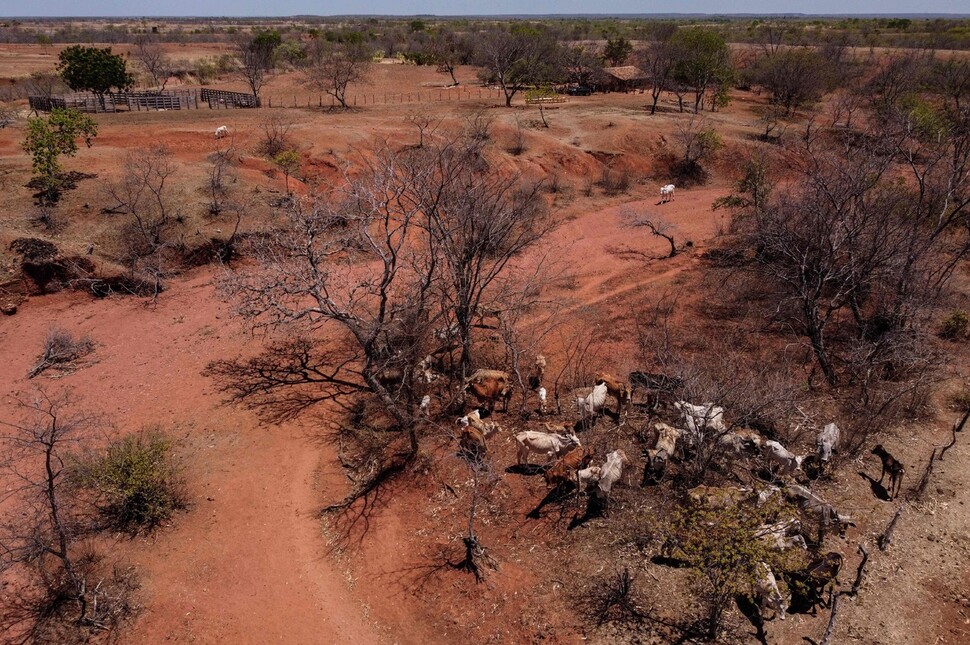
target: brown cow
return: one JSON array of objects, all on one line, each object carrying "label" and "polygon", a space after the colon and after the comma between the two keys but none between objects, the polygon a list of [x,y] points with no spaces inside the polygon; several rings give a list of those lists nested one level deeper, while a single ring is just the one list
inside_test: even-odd
[{"label": "brown cow", "polygon": [[473,394],[491,412],[494,408],[495,402],[500,400],[504,402],[503,409],[507,411],[509,401],[512,395],[512,381],[510,376],[506,371],[479,369],[465,379],[464,391]]},{"label": "brown cow", "polygon": [[575,481],[576,477],[576,472],[587,467],[591,463],[593,456],[593,450],[589,448],[574,448],[561,457],[558,461],[547,469],[544,474],[545,480],[548,487],[552,487],[561,485],[568,481]]},{"label": "brown cow", "polygon": [[606,384],[608,394],[617,400],[617,415],[622,414],[624,408],[629,408],[632,403],[632,391],[629,383],[622,381],[608,373],[600,372],[595,375],[595,385]]}]

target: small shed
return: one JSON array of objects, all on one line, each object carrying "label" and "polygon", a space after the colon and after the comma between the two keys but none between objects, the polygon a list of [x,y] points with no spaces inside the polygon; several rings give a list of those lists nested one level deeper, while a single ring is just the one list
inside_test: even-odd
[{"label": "small shed", "polygon": [[608,67],[604,68],[599,84],[600,89],[604,91],[627,92],[641,90],[648,85],[649,78],[647,74],[635,66],[631,66]]}]

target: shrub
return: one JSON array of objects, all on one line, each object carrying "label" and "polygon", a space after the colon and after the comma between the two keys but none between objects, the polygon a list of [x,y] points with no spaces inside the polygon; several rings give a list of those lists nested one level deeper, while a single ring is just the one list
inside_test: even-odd
[{"label": "shrub", "polygon": [[957,309],[943,320],[939,334],[943,338],[950,340],[957,340],[967,338],[970,327],[970,317],[967,313]]},{"label": "shrub", "polygon": [[615,171],[609,168],[604,168],[598,183],[603,190],[605,194],[612,196],[627,192],[629,189],[631,181],[630,175],[627,170]]},{"label": "shrub", "polygon": [[184,486],[172,457],[172,441],[160,433],[154,431],[143,434],[128,435],[111,443],[103,454],[87,458],[80,467],[82,484],[94,492],[99,513],[108,521],[110,527],[135,534],[141,530],[151,531],[169,518],[176,511],[186,508]]},{"label": "shrub", "polygon": [[75,339],[69,331],[59,328],[52,328],[46,337],[43,351],[38,361],[28,374],[28,378],[33,378],[49,368],[57,366],[66,366],[91,353],[94,348],[94,343],[87,335]]}]

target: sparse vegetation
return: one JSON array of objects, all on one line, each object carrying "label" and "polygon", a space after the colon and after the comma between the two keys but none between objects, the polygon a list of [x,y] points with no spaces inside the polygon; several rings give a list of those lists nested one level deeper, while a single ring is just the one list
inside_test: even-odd
[{"label": "sparse vegetation", "polygon": [[38,195],[41,206],[47,206],[53,204],[58,200],[63,182],[62,171],[59,160],[60,156],[73,156],[78,152],[77,140],[83,136],[90,146],[90,140],[97,135],[97,125],[92,118],[72,109],[53,109],[48,118],[30,118],[27,123],[27,133],[22,145],[23,150],[31,155],[34,178],[40,191]]},{"label": "sparse vegetation", "polygon": [[187,501],[183,483],[174,460],[172,440],[157,430],[128,435],[114,441],[102,452],[87,455],[79,462],[78,482],[91,491],[98,511],[111,529],[135,534],[142,531],[151,532],[169,520],[174,513],[185,508]]},{"label": "sparse vegetation", "polygon": [[950,340],[957,340],[966,339],[970,330],[970,316],[965,312],[958,310],[948,315],[941,324],[939,333],[941,337]]},{"label": "sparse vegetation", "polygon": [[28,377],[32,378],[51,368],[57,368],[61,370],[69,369],[78,360],[90,354],[94,349],[94,343],[87,335],[76,338],[67,330],[55,327],[49,331],[44,343],[44,349],[38,361],[28,373]]}]

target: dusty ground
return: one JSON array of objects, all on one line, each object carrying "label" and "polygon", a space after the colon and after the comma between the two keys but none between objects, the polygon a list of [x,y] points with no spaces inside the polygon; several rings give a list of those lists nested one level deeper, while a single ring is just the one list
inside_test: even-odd
[{"label": "dusty ground", "polygon": [[[442,564],[460,557],[463,507],[471,482],[443,427],[422,458],[438,465],[390,487],[361,524],[319,520],[318,509],[342,496],[348,485],[319,419],[309,414],[298,423],[264,424],[253,413],[226,405],[203,371],[208,361],[256,352],[263,342],[246,334],[213,289],[214,269],[200,269],[174,281],[154,305],[125,297],[94,300],[76,292],[29,298],[14,317],[0,317],[0,392],[28,392],[37,385],[78,394],[80,408],[100,411],[117,433],[159,424],[177,436],[192,496],[192,508],[150,539],[116,540],[112,555],[136,563],[142,572],[144,612],[124,639],[128,642],[399,642],[615,642],[622,634],[582,626],[579,613],[581,574],[603,575],[609,524],[604,518],[567,532],[568,517],[546,512],[538,520],[525,517],[545,492],[541,479],[503,472],[515,459],[511,443],[496,441],[496,475],[480,517],[479,534],[500,565],[482,584]],[[100,213],[106,183],[117,177],[128,151],[160,142],[171,148],[180,164],[179,190],[200,238],[226,223],[203,217],[205,169],[215,126],[229,124],[240,154],[239,183],[246,186],[251,228],[274,215],[266,200],[282,190],[282,177],[255,153],[266,115],[284,114],[293,121],[292,137],[304,154],[307,183],[332,181],[342,160],[381,139],[398,146],[416,141],[416,131],[403,121],[411,109],[457,120],[483,108],[494,120],[493,149],[510,148],[518,119],[526,129],[527,151],[506,160],[532,179],[558,177],[562,190],[548,197],[561,224],[534,254],[556,257],[568,275],[553,291],[569,308],[621,330],[629,327],[632,311],[669,293],[689,297],[704,282],[703,252],[726,225],[722,211],[711,211],[712,201],[729,191],[733,157],[757,130],[752,96],[711,117],[729,144],[711,181],[702,188],[679,189],[673,204],[657,205],[657,187],[665,181],[657,158],[670,147],[676,114],[645,115],[646,94],[577,97],[549,113],[550,129],[538,127],[536,109],[503,109],[495,99],[381,106],[343,113],[307,109],[99,115],[100,133],[93,148],[83,149],[65,167],[96,174],[67,195],[59,209],[68,223],[53,241],[79,253],[90,242],[107,245],[115,223]],[[857,601],[845,602],[835,642],[903,644],[957,643],[970,641],[970,518],[967,511],[970,457],[963,437],[938,467],[926,501],[905,512],[890,552],[880,553],[871,545],[897,506],[876,500],[857,470],[879,475],[874,456],[846,465],[825,488],[825,496],[859,518],[859,528],[831,546],[847,556],[846,582],[855,568],[857,543],[865,540],[874,552],[868,578]],[[29,162],[19,148],[20,126],[0,131],[0,269],[15,274],[9,241],[40,232],[30,223]],[[26,380],[48,330],[55,325],[90,336],[99,344],[88,365],[67,377]],[[915,483],[933,445],[944,444],[953,415],[942,400],[932,422],[902,423],[883,440],[909,467],[906,485]],[[683,573],[646,563],[641,553],[623,551],[614,558],[642,570],[636,584],[652,616],[667,617],[686,596]],[[378,69],[378,86],[390,93],[418,92],[444,80],[432,70],[390,65]],[[661,216],[674,225],[678,244],[691,240],[695,249],[670,260],[658,260],[665,247],[643,229],[627,226],[631,214]],[[769,643],[786,643],[821,637],[828,614],[823,613],[768,624]],[[617,332],[598,359],[620,373],[635,366],[629,341]],[[606,163],[630,173],[633,185],[622,195],[606,196],[594,185]],[[966,387],[966,363],[951,364],[949,391]],[[299,92],[301,80],[289,76],[272,81],[269,92]],[[33,47],[22,65],[41,65],[46,55]],[[611,446],[610,430],[599,427],[593,445]],[[634,504],[623,486],[618,487],[616,504]],[[649,498],[639,511],[646,515],[663,500]],[[10,397],[2,398],[0,414],[13,414]]]}]

